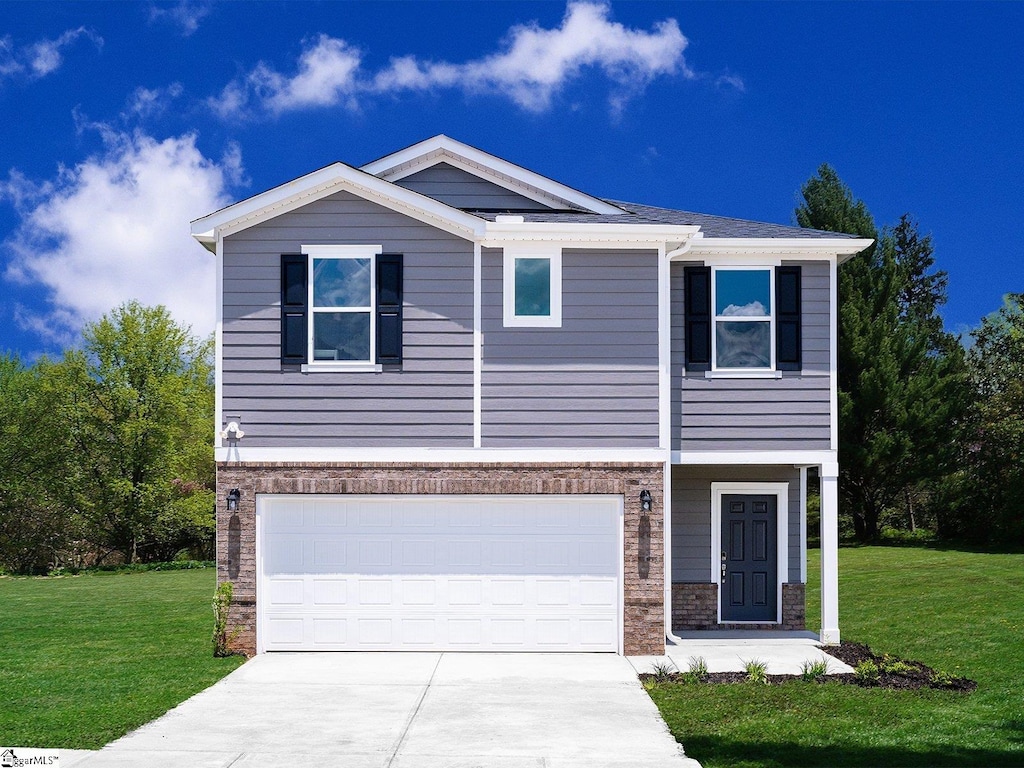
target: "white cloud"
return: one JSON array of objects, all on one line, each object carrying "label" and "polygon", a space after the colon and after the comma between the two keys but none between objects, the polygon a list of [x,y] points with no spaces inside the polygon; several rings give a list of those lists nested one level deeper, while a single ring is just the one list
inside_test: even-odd
[{"label": "white cloud", "polygon": [[126,118],[146,118],[159,115],[165,112],[173,100],[181,96],[184,91],[183,85],[177,81],[165,87],[151,89],[140,86],[135,89],[127,101],[126,109],[122,116]]},{"label": "white cloud", "polygon": [[0,39],[0,77],[12,77],[20,75],[30,79],[38,79],[53,73],[60,68],[63,63],[64,50],[81,38],[89,39],[99,50],[103,44],[103,39],[93,31],[83,27],[66,31],[54,39],[45,39],[17,48],[9,36]]},{"label": "white cloud", "polygon": [[611,84],[609,102],[613,112],[619,112],[657,76],[672,75],[696,78],[682,56],[687,43],[674,18],[656,23],[650,31],[631,29],[611,20],[608,3],[578,0],[569,3],[560,27],[545,30],[536,23],[512,27],[500,51],[468,62],[422,61],[413,56],[398,56],[377,73],[363,70],[361,52],[343,40],[323,35],[306,43],[294,75],[284,75],[262,61],[245,77],[231,82],[210,105],[223,117],[236,117],[260,111],[275,114],[297,109],[341,105],[356,109],[360,99],[379,94],[454,88],[473,94],[503,95],[525,110],[539,112],[550,108],[553,98],[587,69],[601,72]]},{"label": "white cloud", "polygon": [[729,304],[721,313],[722,316],[749,317],[766,317],[770,314],[765,307],[760,301],[756,300],[752,302],[744,305]]},{"label": "white cloud", "polygon": [[188,221],[230,203],[226,188],[240,177],[241,157],[235,146],[219,161],[206,158],[197,147],[193,133],[161,140],[139,133],[106,132],[106,151],[71,168],[61,168],[56,177],[37,185],[14,171],[0,187],[0,196],[14,202],[21,217],[20,226],[5,245],[13,255],[7,271],[8,279],[44,286],[49,292],[51,309],[43,314],[22,309],[17,319],[23,328],[46,331],[55,339],[132,298],[148,305],[165,304],[178,321],[192,326],[194,333],[209,334],[214,324],[214,261],[189,235]]},{"label": "white cloud", "polygon": [[165,20],[178,26],[183,36],[187,37],[193,34],[197,30],[202,19],[210,13],[209,2],[193,2],[189,0],[181,0],[172,4],[162,3],[150,5],[150,22]]}]

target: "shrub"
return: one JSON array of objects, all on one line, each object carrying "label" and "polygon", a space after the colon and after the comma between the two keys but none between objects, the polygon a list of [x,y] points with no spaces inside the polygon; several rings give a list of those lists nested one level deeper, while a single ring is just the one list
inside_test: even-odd
[{"label": "shrub", "polygon": [[855,679],[862,685],[874,685],[879,682],[881,673],[879,666],[873,660],[863,660],[857,664],[854,670]]},{"label": "shrub", "polygon": [[670,662],[658,661],[652,664],[652,673],[653,678],[656,683],[663,683],[670,682],[675,671],[674,667]]},{"label": "shrub", "polygon": [[229,642],[237,633],[228,633],[227,628],[229,607],[233,596],[233,585],[229,580],[219,584],[215,592],[213,603],[213,607],[215,622],[213,636],[213,655],[218,658],[236,655],[229,647]]}]

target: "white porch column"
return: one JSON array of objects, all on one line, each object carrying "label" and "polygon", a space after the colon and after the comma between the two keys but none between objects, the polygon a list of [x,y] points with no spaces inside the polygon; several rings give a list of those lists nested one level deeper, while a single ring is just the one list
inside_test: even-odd
[{"label": "white porch column", "polygon": [[820,641],[826,644],[838,644],[840,640],[838,603],[838,464],[827,464],[820,467],[820,530],[821,564],[821,620]]}]

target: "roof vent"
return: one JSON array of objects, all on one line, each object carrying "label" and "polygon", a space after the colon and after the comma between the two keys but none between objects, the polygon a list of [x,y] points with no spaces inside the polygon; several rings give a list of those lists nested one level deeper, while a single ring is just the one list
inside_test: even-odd
[{"label": "roof vent", "polygon": [[499,214],[495,216],[495,221],[498,223],[524,223],[525,219],[522,215],[517,215]]}]

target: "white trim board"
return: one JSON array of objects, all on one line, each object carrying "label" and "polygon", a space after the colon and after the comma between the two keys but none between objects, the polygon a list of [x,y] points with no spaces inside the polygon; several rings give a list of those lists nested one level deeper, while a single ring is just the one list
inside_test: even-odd
[{"label": "white trim board", "polygon": [[781,624],[783,608],[782,599],[783,584],[787,582],[789,573],[788,544],[789,483],[753,482],[711,482],[711,546],[710,553],[711,567],[710,571],[711,582],[719,585],[717,610],[718,622],[722,624],[721,603],[723,594],[720,577],[721,559],[721,510],[722,496],[726,494],[744,494],[775,495],[777,500],[776,514],[777,518],[777,614],[775,622],[727,622],[731,624],[751,623],[755,624],[772,623]]},{"label": "white trim board", "polygon": [[588,462],[607,463],[639,462],[665,464],[668,458],[668,451],[655,448],[640,449],[568,448],[535,449],[465,448],[422,448],[384,447],[380,448],[356,447],[351,448],[333,447],[247,447],[243,438],[230,448],[222,447],[215,450],[215,461],[256,464],[279,462],[302,464],[312,462],[359,463],[373,462],[401,463],[495,463],[518,462],[570,464],[575,465]]}]

